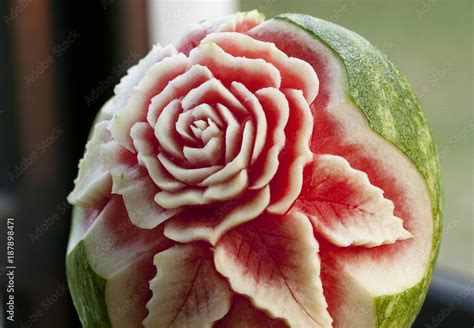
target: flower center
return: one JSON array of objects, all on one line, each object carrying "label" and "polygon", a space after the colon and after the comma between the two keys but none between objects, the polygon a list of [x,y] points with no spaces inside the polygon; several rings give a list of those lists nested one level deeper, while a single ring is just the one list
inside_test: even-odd
[{"label": "flower center", "polygon": [[183,149],[183,154],[187,162],[194,167],[202,167],[211,165],[222,164],[224,155],[222,151],[225,146],[225,135],[223,131],[224,125],[220,116],[214,108],[207,104],[202,104],[182,113],[178,117],[176,124],[176,130],[184,142]]}]

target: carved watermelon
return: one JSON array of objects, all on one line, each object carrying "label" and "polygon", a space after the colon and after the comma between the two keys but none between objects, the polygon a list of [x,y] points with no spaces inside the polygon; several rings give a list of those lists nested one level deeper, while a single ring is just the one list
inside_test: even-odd
[{"label": "carved watermelon", "polygon": [[419,104],[406,81],[386,56],[357,34],[329,22],[299,14],[284,14],[264,22],[262,14],[252,11],[199,24],[174,47],[155,46],[115,87],[115,94],[98,115],[69,200],[74,206],[72,229],[67,255],[67,273],[72,296],[83,327],[410,327],[424,299],[439,246],[441,220],[439,170],[436,149]]}]

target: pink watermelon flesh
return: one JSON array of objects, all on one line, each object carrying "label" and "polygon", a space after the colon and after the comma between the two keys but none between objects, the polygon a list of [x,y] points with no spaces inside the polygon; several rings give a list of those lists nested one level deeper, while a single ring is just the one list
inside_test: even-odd
[{"label": "pink watermelon flesh", "polygon": [[[271,203],[278,203],[281,194],[250,190],[238,200],[187,209],[179,213],[164,227],[158,223],[145,223],[146,229],[141,229],[130,222],[128,201],[120,196],[104,199],[80,213],[81,220],[72,235],[70,249],[83,237],[93,271],[107,280],[106,295],[109,317],[114,327],[140,327],[142,322],[152,324],[183,325],[191,319],[179,311],[196,306],[204,311],[191,318],[205,325],[204,316],[217,327],[254,326],[264,327],[305,326],[327,326],[344,327],[350,319],[357,326],[363,326],[372,315],[355,311],[358,302],[372,302],[374,296],[388,294],[410,287],[421,279],[426,264],[411,265],[409,258],[410,252],[417,252],[416,258],[427,258],[431,247],[426,236],[432,232],[430,203],[417,172],[399,152],[369,129],[344,94],[346,81],[341,77],[340,66],[325,52],[311,47],[315,40],[305,40],[300,31],[272,22],[262,24],[257,16],[247,21],[235,23],[231,29],[247,33],[255,39],[273,43],[289,56],[302,59],[313,67],[319,79],[319,90],[302,90],[305,98],[318,91],[318,96],[311,106],[312,117],[298,111],[297,99],[290,101],[288,110],[292,115],[277,113],[274,102],[278,95],[260,93],[260,101],[266,105],[270,131],[278,131],[267,135],[268,139],[279,139],[278,126],[287,121],[285,137],[297,140],[305,131],[304,124],[314,125],[310,148],[315,155],[315,163],[328,154],[342,156],[347,175],[328,187],[311,164],[305,168],[302,181],[294,181],[289,160],[302,155],[300,149],[287,149],[278,159],[282,169],[272,188],[284,195],[298,183],[302,186],[301,197],[293,204],[270,207],[267,211],[286,215],[263,214],[256,220],[245,223],[245,210],[236,214],[231,225],[221,227],[223,219],[238,207],[253,201],[263,206],[250,206],[258,215]],[[389,200],[394,204],[393,218],[398,235],[394,240],[384,238],[381,230],[379,240],[364,240],[356,238],[358,231],[340,229],[334,222],[344,226],[345,222],[329,204],[328,198],[347,212],[364,211],[363,202],[368,197],[377,198],[384,208],[383,200]],[[194,278],[203,291],[184,288],[176,298],[182,300],[175,316],[167,321],[147,311],[162,302],[159,292],[155,295],[152,290],[160,287],[160,265],[165,265],[171,256],[183,257],[183,265],[190,265],[188,273],[195,272]],[[208,66],[225,86],[237,88],[235,81],[242,81],[250,92],[275,84],[270,72],[253,81],[230,67],[212,67],[216,61],[204,61],[194,49],[208,34],[219,30],[222,22],[213,22],[201,27],[184,38],[177,49],[194,59],[193,63]],[[276,64],[282,73],[282,86],[296,88],[301,85],[299,75],[286,74],[285,64],[270,56],[264,49],[245,54],[226,39],[226,33],[210,35],[207,39],[216,43],[229,54],[265,59]],[[123,165],[135,165],[140,159],[124,148],[118,161]],[[206,239],[214,245],[214,259],[217,271],[213,271],[209,247],[192,241],[197,239]],[[256,160],[256,176],[271,168],[271,163]],[[183,72],[181,64],[162,79],[169,80]],[[203,274],[223,288],[214,290],[207,286]],[[131,139],[122,138],[125,143],[140,141],[138,125]],[[145,98],[152,102],[152,96],[167,87],[163,84],[156,87]],[[311,299],[319,306],[312,313],[304,303]],[[285,301],[280,304],[268,296],[278,292]],[[144,177],[143,172],[135,172],[125,183]],[[157,121],[156,117],[139,113],[142,121]],[[405,280],[403,271],[408,264],[414,273]],[[220,95],[213,95],[206,103],[217,103]],[[265,146],[261,153],[269,155],[273,149]],[[238,226],[219,239],[220,232]],[[235,293],[231,302],[227,282]],[[191,243],[187,246],[177,245],[168,238],[183,243]],[[336,239],[342,233],[348,236],[343,240]],[[321,281],[313,280],[319,270]],[[362,177],[356,175],[356,170],[367,174]],[[274,286],[280,286],[282,290],[272,291]],[[286,214],[290,205],[294,205],[293,210]],[[300,251],[314,256],[301,256]],[[140,131],[145,135],[154,131]],[[281,150],[283,144],[274,143]],[[219,303],[221,307],[210,306]]]}]

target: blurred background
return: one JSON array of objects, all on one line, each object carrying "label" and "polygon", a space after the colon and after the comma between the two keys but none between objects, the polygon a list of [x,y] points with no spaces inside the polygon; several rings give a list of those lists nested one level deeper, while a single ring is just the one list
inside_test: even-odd
[{"label": "blurred background", "polygon": [[[66,202],[93,118],[103,103],[112,95],[114,86],[131,66],[146,53],[154,41],[170,42],[182,32],[187,24],[238,10],[260,9],[268,18],[283,12],[297,12],[310,14],[338,23],[361,34],[389,55],[392,61],[407,75],[424,107],[440,151],[445,194],[444,235],[435,278],[426,303],[414,327],[473,327],[474,294],[473,159],[473,3],[469,0],[388,0],[296,1],[270,0],[254,1],[244,0],[200,1],[198,6],[187,1],[159,0],[105,0],[85,1],[35,0],[0,0],[0,197],[1,243],[5,243],[6,217],[14,217],[16,233],[16,327],[75,327],[79,324],[68,293],[64,270],[64,260],[70,222],[70,207]],[[1,267],[3,280],[6,263],[2,244]],[[6,295],[2,284],[2,298]]]}]

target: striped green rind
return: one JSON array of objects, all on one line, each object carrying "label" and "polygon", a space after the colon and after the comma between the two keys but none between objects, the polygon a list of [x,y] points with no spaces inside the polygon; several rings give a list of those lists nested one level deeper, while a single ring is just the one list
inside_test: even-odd
[{"label": "striped green rind", "polygon": [[[66,260],[66,270],[69,287],[75,307],[77,311],[83,327],[90,328],[107,328],[111,327],[107,312],[105,300],[105,290],[106,280],[96,274],[90,266],[84,246],[84,242],[80,241],[67,255]],[[73,215],[73,226],[77,221],[77,215]]]},{"label": "striped green rind", "polygon": [[361,36],[338,25],[306,15],[298,14],[283,14],[274,18],[292,24],[304,30],[330,48],[340,58],[346,69],[349,86],[349,96],[365,117],[371,129],[395,146],[410,159],[424,179],[431,197],[434,225],[433,242],[430,257],[430,264],[424,277],[417,285],[398,294],[382,296],[375,299],[377,327],[410,327],[415,319],[424,301],[440,245],[442,217],[442,197],[438,153],[422,109],[407,80],[382,52],[377,49]]}]

